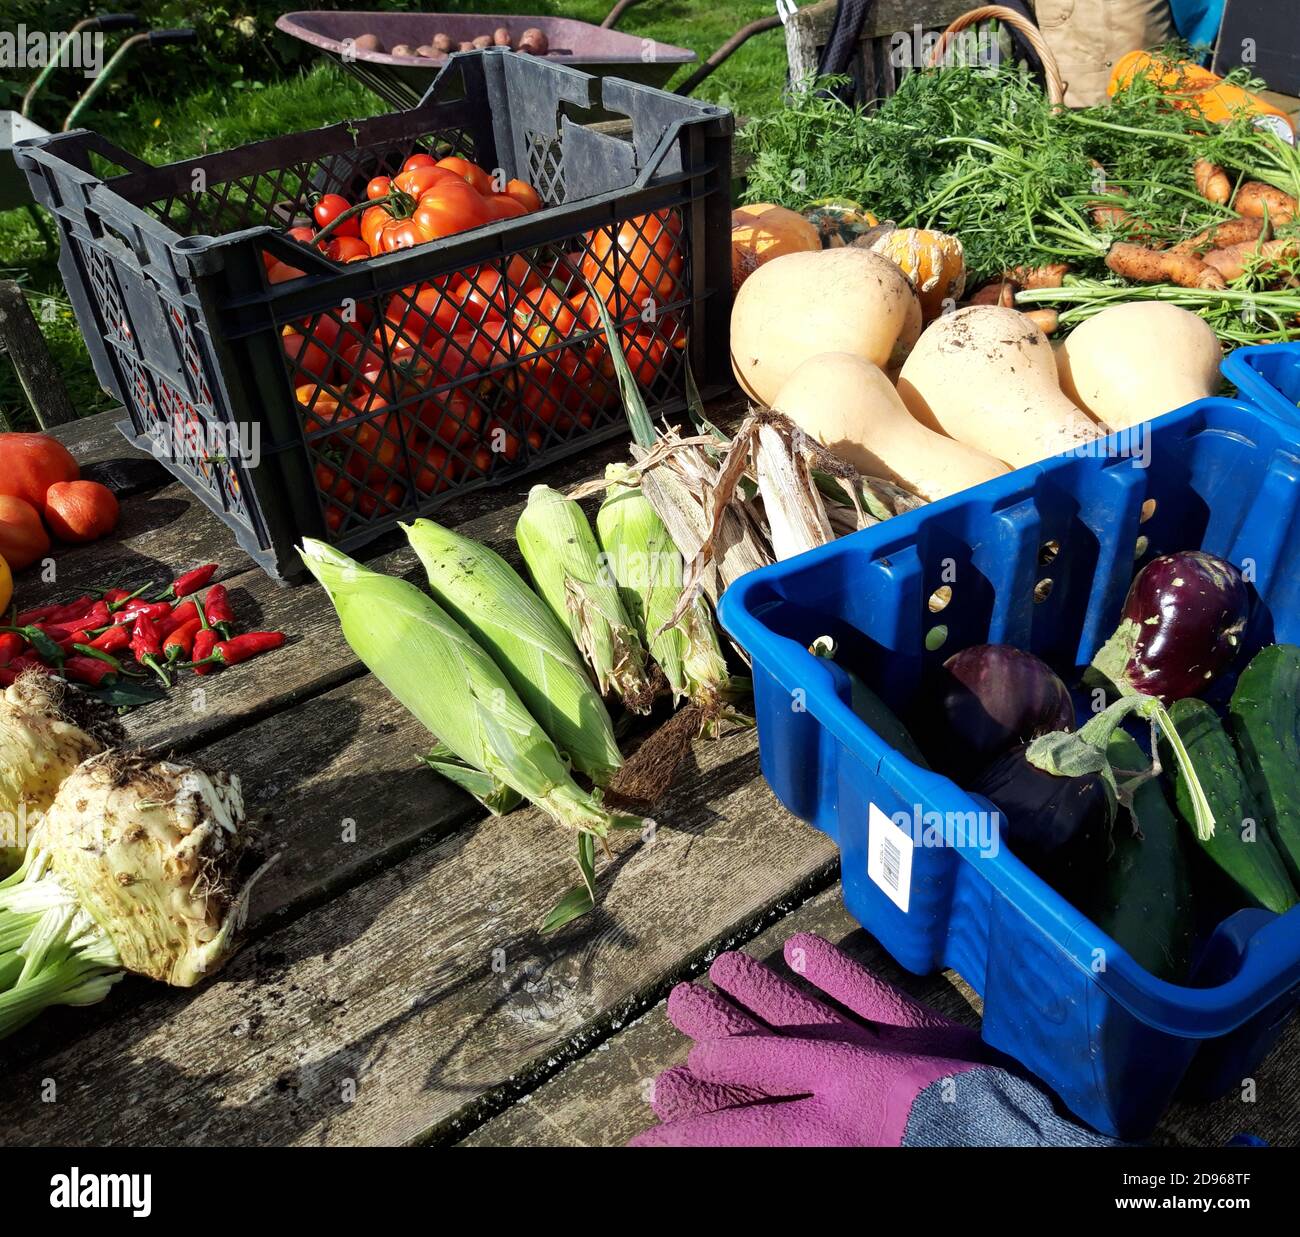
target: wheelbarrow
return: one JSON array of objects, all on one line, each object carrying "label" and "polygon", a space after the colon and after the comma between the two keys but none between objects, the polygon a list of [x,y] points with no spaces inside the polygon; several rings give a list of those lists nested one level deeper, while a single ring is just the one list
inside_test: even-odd
[{"label": "wheelbarrow", "polygon": [[[52,49],[48,61],[29,86],[17,111],[0,109],[0,211],[34,206],[26,176],[17,168],[12,151],[14,144],[23,139],[47,136],[49,131],[29,116],[36,97],[60,64],[65,50],[76,36],[86,31],[106,33],[114,30],[138,29],[146,23],[134,13],[119,13],[87,18],[76,23]],[[195,41],[194,29],[144,30],[125,39],[76,101],[63,122],[62,129],[67,131],[113,76],[135,47],[145,43],[152,45]],[[44,227],[38,216],[38,226]]]},{"label": "wheelbarrow", "polygon": [[[643,0],[619,0],[600,25],[560,17],[491,14],[297,11],[282,15],[275,24],[279,30],[324,52],[395,108],[416,106],[447,60],[448,56],[392,55],[389,49],[405,46],[414,49],[429,45],[436,33],[446,34],[454,46],[504,27],[516,38],[530,27],[542,31],[549,45],[546,58],[596,76],[613,76],[660,88],[683,66],[697,62],[698,56],[689,49],[647,40],[613,29],[626,10]],[[726,42],[676,88],[677,93],[688,94],[755,33],[781,26],[782,18],[775,14],[747,25]],[[366,33],[375,35],[384,51],[356,48],[353,40]]]}]

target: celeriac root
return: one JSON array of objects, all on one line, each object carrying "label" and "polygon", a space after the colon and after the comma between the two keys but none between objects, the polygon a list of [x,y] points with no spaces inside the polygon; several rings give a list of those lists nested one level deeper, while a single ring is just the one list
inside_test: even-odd
[{"label": "celeriac root", "polygon": [[1260,181],[1248,181],[1240,187],[1232,204],[1237,213],[1246,218],[1268,218],[1274,225],[1282,225],[1293,220],[1297,213],[1297,200],[1276,187]]},{"label": "celeriac root", "polygon": [[1290,237],[1268,241],[1248,240],[1205,253],[1204,262],[1220,273],[1224,280],[1231,281],[1239,278],[1249,270],[1282,264],[1300,257],[1300,238]]},{"label": "celeriac root", "polygon": [[1128,243],[1117,242],[1111,246],[1106,258],[1106,266],[1115,273],[1134,282],[1147,283],[1171,282],[1181,287],[1221,290],[1226,288],[1226,282],[1220,272],[1191,252],[1159,251]]},{"label": "celeriac root", "polygon": [[1195,162],[1194,171],[1195,185],[1198,193],[1209,201],[1218,204],[1224,204],[1229,200],[1232,190],[1231,181],[1222,167],[1208,160],[1200,159]]}]

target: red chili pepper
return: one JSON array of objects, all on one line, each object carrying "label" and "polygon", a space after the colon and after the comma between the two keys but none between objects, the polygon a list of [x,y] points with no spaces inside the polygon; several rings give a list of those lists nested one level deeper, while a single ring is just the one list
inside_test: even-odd
[{"label": "red chili pepper", "polygon": [[7,669],[14,671],[15,676],[25,670],[34,668],[45,671],[49,668],[33,653],[29,652],[14,658],[9,662]]},{"label": "red chili pepper", "polygon": [[231,628],[235,621],[235,617],[225,585],[217,584],[209,589],[203,601],[207,619],[210,624],[219,628],[223,636],[229,639],[232,634]]},{"label": "red chili pepper", "polygon": [[170,615],[172,608],[170,603],[165,601],[150,602],[138,599],[125,605],[117,614],[117,621],[130,623],[143,616],[155,621],[160,621]]},{"label": "red chili pepper", "polygon": [[65,621],[75,621],[78,625],[88,629],[96,629],[108,626],[113,620],[108,604],[102,600],[96,602],[82,614],[71,620]]},{"label": "red chili pepper", "polygon": [[77,628],[64,637],[58,640],[58,645],[66,654],[74,644],[87,644],[91,638],[90,633],[83,628]]},{"label": "red chili pepper", "polygon": [[73,601],[56,606],[45,618],[44,623],[66,623],[79,619],[94,605],[95,599],[86,593]]},{"label": "red chili pepper", "polygon": [[107,652],[113,653],[125,650],[129,647],[131,636],[125,625],[118,624],[112,626],[88,642],[91,647]]},{"label": "red chili pepper", "polygon": [[198,618],[198,607],[194,601],[187,601],[175,607],[165,618],[159,621],[160,632],[165,637],[177,629]]},{"label": "red chili pepper", "polygon": [[190,658],[197,634],[203,629],[199,619],[196,617],[171,632],[164,640],[162,648],[169,665],[182,658]]},{"label": "red chili pepper", "polygon": [[58,624],[51,622],[47,623],[34,625],[37,629],[45,634],[48,638],[57,643],[63,640],[72,633],[84,630],[81,624],[75,622]]},{"label": "red chili pepper", "polygon": [[117,677],[113,666],[106,662],[97,658],[81,655],[73,655],[64,661],[62,669],[64,676],[75,681],[99,686],[106,679]]},{"label": "red chili pepper", "polygon": [[281,647],[285,640],[283,632],[260,631],[244,633],[216,644],[209,659],[211,663],[227,666],[235,665],[261,653]]},{"label": "red chili pepper", "polygon": [[219,565],[215,563],[209,563],[184,573],[177,577],[161,597],[173,597],[178,599],[196,592],[206,586],[212,578]]},{"label": "red chili pepper", "polygon": [[25,642],[21,636],[13,632],[0,633],[0,666],[6,666],[16,657],[21,655],[26,646]]},{"label": "red chili pepper", "polygon": [[0,687],[7,687],[13,684],[16,680],[20,672],[14,669],[10,666],[0,667]]},{"label": "red chili pepper", "polygon": [[121,602],[133,596],[132,592],[123,588],[113,588],[106,590],[103,594],[102,599],[108,606],[112,607],[117,603]]},{"label": "red chili pepper", "polygon": [[13,621],[12,626],[20,627],[43,622],[51,615],[60,608],[57,604],[50,604],[24,611],[18,614]]},{"label": "red chili pepper", "polygon": [[[150,581],[136,589],[129,591],[118,589],[114,589],[105,594],[105,598],[113,612],[123,608],[132,601],[138,598],[154,585]],[[112,600],[109,600],[109,593],[115,594]]]},{"label": "red chili pepper", "polygon": [[214,663],[208,660],[217,642],[218,634],[213,628],[202,629],[197,633],[194,641],[191,655],[193,659],[191,663],[196,674],[205,675],[212,673],[216,667]]},{"label": "red chili pepper", "polygon": [[130,644],[130,649],[138,662],[154,671],[166,687],[170,687],[170,679],[158,661],[161,651],[162,638],[156,621],[147,615],[141,614],[136,618]]}]

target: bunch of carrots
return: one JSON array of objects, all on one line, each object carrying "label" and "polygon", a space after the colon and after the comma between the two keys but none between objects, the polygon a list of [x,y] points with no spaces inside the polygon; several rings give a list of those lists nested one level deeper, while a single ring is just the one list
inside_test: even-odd
[{"label": "bunch of carrots", "polygon": [[71,601],[45,605],[14,614],[0,629],[0,686],[11,685],[24,670],[37,667],[68,680],[94,687],[109,687],[123,679],[156,676],[166,688],[171,686],[173,673],[187,668],[202,676],[281,646],[286,638],[279,631],[234,632],[235,617],[225,585],[210,583],[219,566],[212,562],[179,575],[159,592],[151,581],[134,590],[116,587],[82,595]]}]

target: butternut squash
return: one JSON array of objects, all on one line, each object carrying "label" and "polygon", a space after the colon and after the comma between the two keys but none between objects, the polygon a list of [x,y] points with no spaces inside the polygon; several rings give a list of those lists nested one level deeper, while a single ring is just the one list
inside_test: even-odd
[{"label": "butternut squash", "polygon": [[1127,428],[1217,392],[1221,384],[1219,368],[1223,352],[1215,332],[1202,318],[1178,306],[1157,302],[1134,302],[1110,307],[1079,325],[1055,351],[1061,388],[1068,398],[1114,429]]},{"label": "butternut squash", "polygon": [[983,305],[970,306],[942,316],[927,327],[899,374],[898,392],[913,415],[925,424],[1018,467],[1082,447],[1106,432],[1060,390],[1052,347],[1040,328],[1015,309]]},{"label": "butternut squash", "polygon": [[762,203],[737,208],[732,214],[732,248],[733,290],[737,290],[759,265],[787,253],[820,251],[821,238],[816,228],[799,213],[777,205]]},{"label": "butternut squash", "polygon": [[888,378],[877,365],[853,353],[835,352],[810,357],[792,373],[777,394],[773,407],[862,473],[894,481],[931,502],[1007,472],[1005,465],[987,454],[931,430],[912,417]]},{"label": "butternut squash", "polygon": [[891,260],[903,271],[920,299],[924,322],[930,322],[947,308],[953,308],[965,290],[964,252],[959,238],[933,230],[914,228],[898,228],[880,235],[871,246],[872,251]]},{"label": "butternut squash", "polygon": [[744,282],[735,298],[730,327],[732,366],[740,385],[753,401],[767,407],[789,377],[807,358],[831,351],[848,351],[884,368],[900,366],[921,332],[920,303],[900,269],[887,259],[863,249],[845,247],[809,253],[788,254],[764,263]]}]

